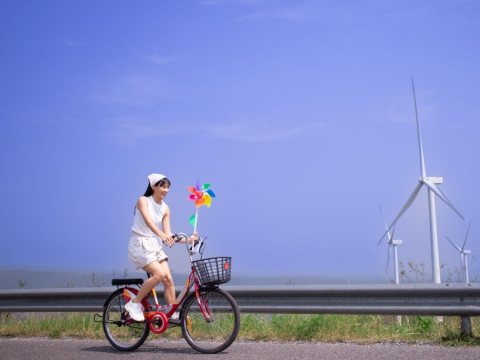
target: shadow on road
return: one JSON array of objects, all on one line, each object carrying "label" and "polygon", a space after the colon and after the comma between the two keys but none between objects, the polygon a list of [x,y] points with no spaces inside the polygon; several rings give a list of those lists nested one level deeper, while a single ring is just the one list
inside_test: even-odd
[{"label": "shadow on road", "polygon": [[[121,351],[117,350],[111,346],[98,346],[83,348],[80,350],[86,352],[109,353],[115,354],[118,356],[124,355],[125,356],[130,356],[134,353],[164,354],[183,354],[191,356],[194,355],[203,356],[207,355],[198,352],[190,347],[186,347],[171,345],[161,344],[157,345],[153,344],[147,344],[142,346],[136,350],[132,351]],[[214,355],[228,355],[228,351],[224,351]]]}]

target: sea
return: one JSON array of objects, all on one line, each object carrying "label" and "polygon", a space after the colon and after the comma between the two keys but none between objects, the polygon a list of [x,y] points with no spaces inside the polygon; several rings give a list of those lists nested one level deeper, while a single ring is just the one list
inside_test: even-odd
[{"label": "sea", "polygon": [[[0,268],[0,290],[13,289],[32,289],[65,288],[110,287],[112,279],[117,278],[141,278],[146,279],[146,274],[142,271],[130,271],[126,269],[111,270],[99,269],[43,268]],[[380,275],[377,277],[319,276],[310,274],[302,275],[264,275],[232,273],[232,278],[228,285],[327,285],[341,284],[343,285],[352,284],[386,284],[387,280]],[[175,270],[172,274],[175,285],[181,286],[186,282],[187,274],[176,273]]]}]

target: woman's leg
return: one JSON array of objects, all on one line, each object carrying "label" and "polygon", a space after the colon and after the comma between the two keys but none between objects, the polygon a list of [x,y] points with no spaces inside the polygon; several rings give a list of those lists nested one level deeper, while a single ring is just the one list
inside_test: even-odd
[{"label": "woman's leg", "polygon": [[172,304],[175,300],[175,290],[173,281],[169,267],[168,262],[164,260],[160,262],[160,265],[163,269],[165,274],[167,274],[163,279],[162,281],[164,286],[164,295],[167,305]]},{"label": "woman's leg", "polygon": [[[141,268],[152,276],[146,280],[140,289],[136,297],[131,301],[134,303],[140,303],[141,301],[155,286],[161,282],[165,282],[165,279],[169,278],[171,279],[170,271],[167,264],[167,268],[163,267],[157,260]],[[166,288],[164,293],[167,294]],[[166,261],[162,261],[162,263],[166,263]],[[174,295],[174,288],[173,293]],[[172,284],[173,287],[173,281]]]}]

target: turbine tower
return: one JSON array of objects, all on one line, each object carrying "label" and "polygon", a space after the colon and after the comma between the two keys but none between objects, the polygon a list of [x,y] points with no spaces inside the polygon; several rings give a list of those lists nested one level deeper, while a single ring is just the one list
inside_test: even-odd
[{"label": "turbine tower", "polygon": [[470,222],[467,231],[466,235],[462,248],[461,248],[454,243],[446,236],[445,237],[460,253],[464,271],[465,271],[465,279],[467,284],[469,283],[468,264],[468,262],[467,255],[471,253],[471,251],[469,250],[465,250],[465,247],[470,227],[471,221]]},{"label": "turbine tower", "polygon": [[[386,275],[388,270],[389,260],[393,249],[394,261],[394,267],[395,283],[399,285],[398,257],[397,248],[397,245],[401,245],[402,244],[402,240],[393,240],[393,236],[395,231],[394,227],[393,230],[392,235],[390,235],[387,224],[385,220],[381,209],[379,205],[380,214],[381,213],[384,224],[387,231],[388,237],[389,238],[388,245],[387,262],[385,272],[385,277]],[[377,246],[379,245],[378,243]]]},{"label": "turbine tower", "polygon": [[419,182],[401,210],[390,226],[380,239],[379,243],[392,228],[413,202],[423,185],[427,186],[428,192],[429,213],[430,223],[431,247],[432,271],[433,283],[441,283],[439,258],[438,251],[437,226],[436,222],[435,199],[435,194],[443,201],[456,213],[464,220],[463,216],[460,213],[446,197],[436,185],[443,182],[443,177],[427,177],[425,167],[424,157],[417,109],[415,92],[413,78],[412,79],[412,86],[415,108],[417,130],[420,158],[420,169],[421,175],[418,180]]}]

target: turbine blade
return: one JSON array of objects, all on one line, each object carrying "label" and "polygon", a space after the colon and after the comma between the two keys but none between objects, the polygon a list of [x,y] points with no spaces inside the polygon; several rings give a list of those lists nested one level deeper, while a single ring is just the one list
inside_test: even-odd
[{"label": "turbine blade", "polygon": [[462,253],[465,248],[466,243],[470,227],[471,223],[471,220],[470,220],[466,235],[465,240],[462,247],[461,252],[462,250]]},{"label": "turbine blade", "polygon": [[417,130],[419,146],[421,175],[422,178],[426,177],[426,174],[424,160],[423,148],[421,138],[420,128],[419,124],[417,107],[415,91],[413,77],[412,78],[412,88],[413,92],[415,109],[416,118]]},{"label": "turbine blade", "polygon": [[457,249],[461,252],[462,252],[462,249],[454,243],[446,236],[444,237]]},{"label": "turbine blade", "polygon": [[415,199],[423,184],[424,183],[419,182],[403,207],[400,212],[387,230],[383,235],[377,245],[379,244],[388,232],[405,212],[408,209]]},{"label": "turbine blade", "polygon": [[[386,230],[388,234],[389,240],[389,241],[393,238],[390,235],[387,224],[383,215],[383,213],[379,205],[379,209],[384,223]],[[378,242],[377,247],[379,244]]]},{"label": "turbine blade", "polygon": [[393,238],[395,231],[396,227],[396,223],[393,227],[392,232],[391,239],[393,242]]},{"label": "turbine blade", "polygon": [[385,274],[389,273],[388,272],[389,261],[391,253],[392,247],[392,246],[390,243],[388,246],[387,256],[387,260]]},{"label": "turbine blade", "polygon": [[429,181],[425,179],[422,179],[423,183],[431,190],[441,199],[453,210],[464,220],[463,216],[461,214],[446,197],[442,192],[436,185]]}]

